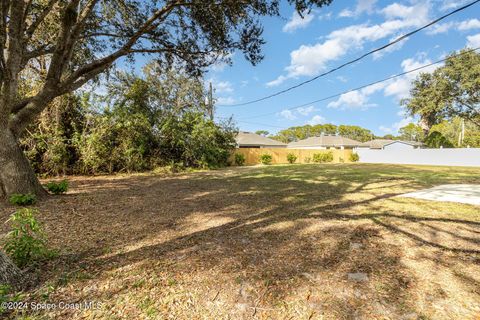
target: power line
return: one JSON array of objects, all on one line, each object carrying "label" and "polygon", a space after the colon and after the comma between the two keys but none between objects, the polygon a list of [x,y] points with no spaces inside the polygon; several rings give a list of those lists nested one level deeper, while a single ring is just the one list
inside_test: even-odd
[{"label": "power line", "polygon": [[466,9],[474,5],[480,1],[480,0],[477,0],[472,2],[454,10],[432,21],[425,25],[406,34],[399,37],[393,41],[380,47],[363,54],[359,57],[355,59],[349,61],[341,65],[298,84],[274,93],[260,98],[241,103],[229,105],[217,105],[223,107],[234,107],[247,105],[263,101],[282,94],[302,86],[334,72],[347,66],[355,63],[363,59],[368,56],[385,49],[415,34],[433,25],[450,16]]},{"label": "power line", "polygon": [[[374,85],[394,79],[405,75],[410,73],[415,72],[446,61],[448,59],[479,50],[480,47],[476,47],[478,48],[471,49],[448,57],[413,69],[404,72],[382,79],[351,89],[329,96],[312,101],[299,105],[292,107],[281,109],[284,110],[292,110],[297,109],[316,103],[321,102],[335,98],[348,93],[363,89],[370,86]],[[244,117],[239,119],[252,119],[274,114],[275,114],[279,111],[276,111],[267,113],[250,117]]]}]

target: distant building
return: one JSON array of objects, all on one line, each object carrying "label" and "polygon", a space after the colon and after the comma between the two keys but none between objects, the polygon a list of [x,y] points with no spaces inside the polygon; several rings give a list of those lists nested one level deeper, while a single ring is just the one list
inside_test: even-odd
[{"label": "distant building", "polygon": [[376,139],[369,141],[359,144],[358,148],[381,149],[401,150],[402,149],[415,149],[420,148],[424,145],[421,142],[411,141],[394,140],[384,139]]},{"label": "distant building", "polygon": [[355,140],[340,136],[334,135],[319,135],[321,136],[312,137],[294,142],[289,143],[286,148],[295,149],[352,149],[360,145],[362,143]]},{"label": "distant building", "polygon": [[250,132],[239,132],[236,138],[236,142],[237,148],[285,148],[287,145],[284,143]]}]

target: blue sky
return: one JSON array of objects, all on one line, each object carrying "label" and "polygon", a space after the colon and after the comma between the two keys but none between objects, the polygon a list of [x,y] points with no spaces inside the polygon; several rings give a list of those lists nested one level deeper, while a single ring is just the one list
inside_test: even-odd
[{"label": "blue sky", "polygon": [[252,67],[240,53],[234,53],[232,66],[217,65],[208,73],[207,78],[214,85],[217,104],[226,106],[217,106],[217,118],[233,116],[241,130],[250,131],[264,129],[274,133],[283,128],[298,125],[324,123],[359,125],[369,129],[379,135],[397,132],[398,128],[413,120],[405,116],[399,103],[400,99],[408,97],[410,83],[416,74],[411,74],[388,82],[344,95],[339,98],[308,105],[300,109],[292,110],[286,109],[341,92],[442,59],[447,53],[467,47],[480,47],[480,4],[475,5],[386,50],[382,54],[372,56],[304,86],[277,97],[251,105],[234,107],[228,104],[240,103],[270,94],[305,80],[358,56],[363,53],[386,43],[407,32],[417,28],[469,1],[455,1],[441,0],[419,1],[409,0],[399,1],[366,0],[346,1],[334,0],[332,5],[313,11],[303,19],[293,13],[293,8],[286,5],[282,7],[282,18],[267,18],[263,20],[266,44],[264,48],[265,59],[258,66]]}]

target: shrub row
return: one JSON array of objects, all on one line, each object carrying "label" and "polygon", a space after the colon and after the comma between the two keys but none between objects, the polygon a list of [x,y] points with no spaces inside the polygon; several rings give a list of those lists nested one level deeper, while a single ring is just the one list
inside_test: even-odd
[{"label": "shrub row", "polygon": [[[314,153],[312,157],[305,157],[304,160],[305,163],[309,163],[312,161],[315,163],[324,163],[333,162],[334,158],[332,150],[326,152]],[[235,165],[240,166],[245,165],[246,160],[245,155],[237,152],[234,156],[234,161]],[[259,156],[259,163],[266,165],[270,165],[273,159],[271,155],[266,153]],[[287,153],[287,159],[288,163],[292,164],[296,162],[299,157],[293,153]],[[352,162],[359,162],[359,155],[356,153],[351,153],[348,159]],[[340,162],[344,162],[344,158],[340,158]]]}]

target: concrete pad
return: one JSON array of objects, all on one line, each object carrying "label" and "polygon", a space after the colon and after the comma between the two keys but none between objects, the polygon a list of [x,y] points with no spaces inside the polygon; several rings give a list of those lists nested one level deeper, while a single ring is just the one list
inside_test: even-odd
[{"label": "concrete pad", "polygon": [[414,198],[437,201],[455,202],[471,204],[476,205],[480,205],[480,184],[449,184],[445,185],[442,185],[431,188],[418,191],[401,195],[398,197],[407,197]]},{"label": "concrete pad", "polygon": [[348,279],[352,281],[361,282],[368,281],[369,279],[367,274],[365,273],[361,273],[357,272],[359,273],[348,273]]}]

